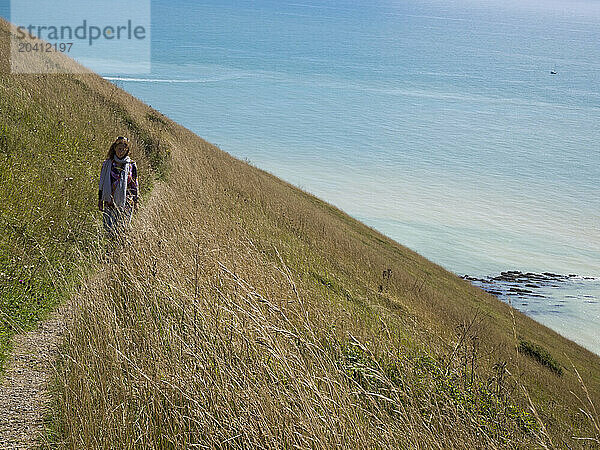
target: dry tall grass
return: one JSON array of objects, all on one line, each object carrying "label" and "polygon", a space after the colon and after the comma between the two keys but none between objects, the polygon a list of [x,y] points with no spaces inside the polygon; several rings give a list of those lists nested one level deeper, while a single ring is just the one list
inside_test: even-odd
[{"label": "dry tall grass", "polygon": [[[394,448],[507,448],[552,446],[542,413],[530,408],[522,391],[520,374],[510,375],[513,367],[487,346],[485,314],[475,308],[469,320],[457,322],[456,338],[444,344],[442,327],[428,322],[425,310],[436,300],[424,294],[429,288],[415,274],[419,257],[392,244],[323,204],[262,172],[233,159],[183,131],[169,140],[174,160],[169,181],[158,186],[122,246],[79,295],[79,318],[67,338],[57,380],[56,433],[67,448],[319,447]],[[411,259],[412,271],[398,269],[394,257],[380,255],[387,250],[398,258]],[[549,432],[580,445],[556,427]],[[392,272],[382,276],[379,270],[392,264]],[[369,285],[369,277],[386,286]],[[362,236],[362,242],[352,235],[352,230]],[[541,371],[547,380],[555,376]]]}]

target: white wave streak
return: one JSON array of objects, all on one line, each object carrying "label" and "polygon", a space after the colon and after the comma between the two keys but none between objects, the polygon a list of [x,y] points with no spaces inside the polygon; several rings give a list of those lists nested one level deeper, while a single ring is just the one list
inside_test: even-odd
[{"label": "white wave streak", "polygon": [[241,76],[233,76],[216,78],[194,79],[168,79],[146,78],[118,77],[113,77],[107,76],[103,78],[110,81],[135,82],[162,83],[208,83],[224,81],[239,79],[249,77],[240,75]]}]

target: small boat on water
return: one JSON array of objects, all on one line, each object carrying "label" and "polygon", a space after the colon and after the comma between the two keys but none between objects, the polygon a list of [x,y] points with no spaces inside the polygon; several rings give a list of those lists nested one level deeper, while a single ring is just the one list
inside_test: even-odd
[{"label": "small boat on water", "polygon": [[553,70],[551,70],[550,73],[552,75],[557,75],[557,71]]}]

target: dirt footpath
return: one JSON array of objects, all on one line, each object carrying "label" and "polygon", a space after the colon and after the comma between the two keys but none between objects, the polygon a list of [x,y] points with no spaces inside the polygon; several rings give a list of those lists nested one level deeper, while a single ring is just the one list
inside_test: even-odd
[{"label": "dirt footpath", "polygon": [[65,331],[68,322],[69,308],[65,305],[53,313],[49,319],[43,322],[33,331],[18,335],[13,338],[13,349],[7,362],[5,375],[0,379],[0,450],[35,448],[40,442],[40,438],[44,430],[44,417],[48,409],[51,398],[47,388],[53,372],[53,366],[58,353],[58,346]]}]

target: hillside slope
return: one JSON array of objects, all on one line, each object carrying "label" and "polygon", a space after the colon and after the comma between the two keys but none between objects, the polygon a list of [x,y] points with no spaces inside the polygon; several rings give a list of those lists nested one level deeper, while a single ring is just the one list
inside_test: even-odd
[{"label": "hillside slope", "polygon": [[[403,447],[407,448],[571,446],[594,446],[594,440],[574,440],[573,436],[599,439],[598,419],[593,407],[600,398],[600,359],[438,266],[311,195],[230,156],[94,74],[42,76],[9,75],[7,68],[6,24],[0,24],[0,86],[2,173],[3,263],[14,275],[2,285],[3,317],[34,311],[32,321],[54,305],[60,296],[40,305],[35,298],[53,278],[58,262],[68,274],[86,258],[66,256],[81,248],[81,255],[101,253],[95,204],[97,168],[110,141],[119,133],[134,137],[142,184],[158,178],[121,251],[79,287],[79,311],[66,339],[54,388],[53,437],[70,448],[182,448],[192,446]],[[544,347],[551,355],[537,359],[515,352],[519,340]],[[33,264],[35,269],[24,295],[20,274]],[[545,357],[562,367],[562,376],[542,363]],[[4,336],[10,333],[12,320],[3,320]],[[573,367],[577,368],[589,392],[588,398]]]},{"label": "hillside slope", "polygon": [[[106,82],[96,89],[100,77],[59,75],[47,76],[9,74],[9,59],[8,30],[6,22],[0,19],[0,223],[0,372],[6,356],[12,334],[29,329],[62,299],[68,295],[82,267],[82,256],[91,254],[99,244],[97,208],[93,193],[97,188],[99,167],[112,140],[120,134],[128,134],[134,141],[134,157],[146,176],[141,188],[145,196],[154,180],[159,178],[165,165],[156,135],[161,132],[148,114],[153,112],[147,107],[140,108],[133,98],[119,92]],[[138,110],[129,110],[127,105],[136,106]]]}]

